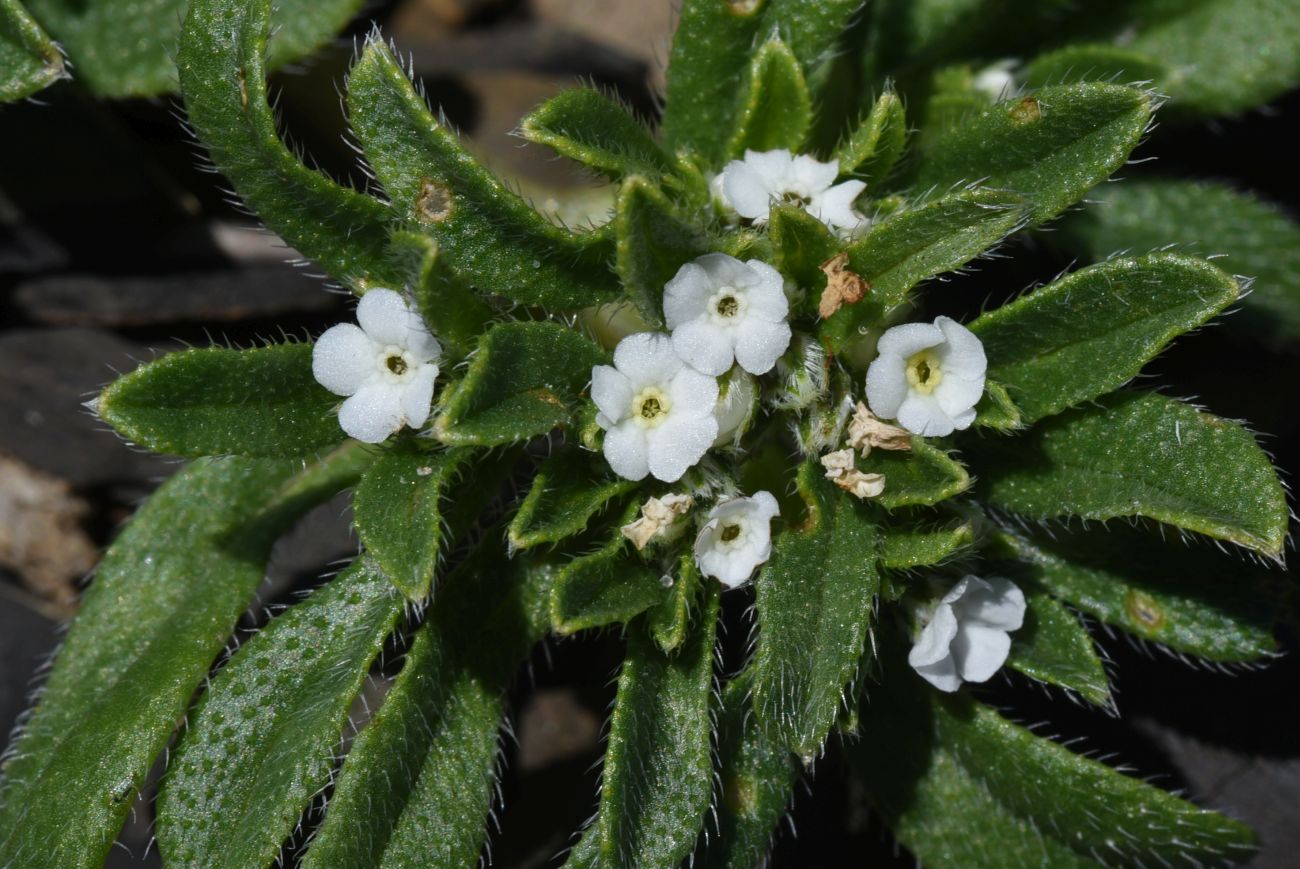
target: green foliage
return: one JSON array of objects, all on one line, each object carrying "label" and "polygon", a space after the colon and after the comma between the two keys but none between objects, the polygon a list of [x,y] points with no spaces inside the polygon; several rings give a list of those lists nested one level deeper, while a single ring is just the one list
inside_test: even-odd
[{"label": "green foliage", "polygon": [[553,309],[575,308],[610,300],[616,291],[605,264],[613,249],[606,233],[575,233],[551,224],[468,154],[452,132],[431,114],[423,98],[382,41],[369,38],[348,79],[347,105],[352,126],[369,164],[392,203],[390,214],[437,241],[441,256],[480,291],[523,303],[545,305]]},{"label": "green foliage", "polygon": [[579,334],[554,323],[520,322],[498,324],[483,335],[463,379],[444,393],[440,414],[433,423],[436,436],[448,445],[494,446],[525,440],[572,422],[580,390],[589,382],[592,367],[607,360],[599,347]]},{"label": "green foliage", "polygon": [[906,116],[902,100],[891,90],[886,90],[877,100],[868,115],[849,137],[841,143],[836,153],[841,173],[860,176],[870,184],[882,182],[888,177],[904,151],[908,134]]},{"label": "green foliage", "polygon": [[782,148],[796,152],[807,136],[812,120],[811,96],[797,60],[789,48],[779,39],[773,38],[764,43],[753,55],[745,91],[737,116],[735,133],[728,148],[729,155],[736,158],[742,157],[746,150],[765,151]]},{"label": "green foliage", "polygon": [[681,647],[688,637],[693,609],[704,581],[696,565],[693,554],[684,552],[679,559],[675,575],[671,576],[672,584],[665,597],[651,607],[646,616],[647,625],[652,636],[665,653],[672,653]]},{"label": "green foliage", "polygon": [[59,47],[31,16],[18,0],[0,0],[0,103],[15,101],[31,95],[66,76],[65,63]]},{"label": "green foliage", "polygon": [[660,326],[663,322],[662,298],[664,286],[685,263],[707,252],[708,246],[704,233],[677,210],[657,187],[646,179],[635,177],[626,180],[620,189],[614,219],[618,237],[616,271],[626,293],[648,324]]},{"label": "green foliage", "polygon": [[756,580],[758,637],[754,659],[754,709],[767,733],[809,762],[817,755],[857,673],[880,584],[876,554],[880,539],[875,525],[855,503],[822,477],[819,464],[809,460],[798,470],[799,495],[806,504],[807,518],[775,539],[772,558]]},{"label": "green foliage", "polygon": [[885,489],[876,501],[888,509],[918,506],[931,506],[965,491],[971,484],[970,476],[963,465],[943,450],[918,437],[912,437],[912,450],[904,451],[873,450],[865,459],[858,459],[857,466],[862,472],[884,474],[886,478]]},{"label": "green foliage", "polygon": [[969,522],[957,522],[945,525],[922,524],[902,525],[892,525],[882,530],[880,540],[880,563],[883,568],[897,570],[908,570],[920,567],[936,565],[948,560],[973,543],[973,528]]},{"label": "green foliage", "polygon": [[1234,279],[1206,261],[1169,254],[1157,254],[1137,259],[1121,259],[1086,268],[981,316],[968,327],[983,343],[989,361],[988,376],[1005,385],[1025,422],[1031,423],[1111,391],[1129,381],[1176,336],[1202,325],[1238,298],[1239,287]]},{"label": "green foliage", "polygon": [[196,462],[177,474],[154,495],[110,547],[72,625],[55,668],[6,765],[0,797],[0,864],[101,867],[150,769],[262,579],[271,544],[303,512],[354,482],[366,456],[353,446],[303,468],[302,462],[236,459]]},{"label": "green foliage", "polygon": [[616,180],[632,174],[659,175],[672,171],[672,164],[646,128],[631,114],[629,109],[610,97],[590,88],[574,88],[546,101],[521,121],[520,134],[529,141],[547,145],[558,153]]},{"label": "green foliage", "polygon": [[100,417],[128,439],[161,453],[190,457],[232,455],[259,457],[309,456],[345,440],[335,410],[341,400],[320,386],[312,375],[312,345],[286,344],[241,351],[216,348],[197,349],[169,354],[118,379],[103,392],[94,406]]},{"label": "green foliage", "polygon": [[594,517],[616,500],[637,488],[636,482],[610,476],[608,469],[580,452],[560,451],[542,463],[533,479],[530,490],[518,508],[509,526],[509,543],[516,549],[524,550],[540,545],[556,543],[583,532]]},{"label": "green foliage", "polygon": [[1284,491],[1267,457],[1243,426],[1211,415],[1179,401],[1153,393],[1121,392],[1098,401],[1094,406],[1062,414],[1022,436],[980,442],[973,463],[981,472],[978,494],[994,506],[1034,519],[1076,516],[1091,520],[1139,515],[1244,546],[1267,556],[1279,557],[1285,542],[1289,517]]},{"label": "green foliage", "polygon": [[445,345],[444,349],[456,356],[464,356],[472,349],[477,338],[495,315],[490,305],[472,289],[463,277],[456,273],[439,254],[437,244],[427,235],[407,229],[400,229],[392,233],[389,249],[390,256],[397,260],[410,277],[405,283],[410,286],[420,313],[426,325]]},{"label": "green foliage", "polygon": [[1092,81],[1125,83],[1158,82],[1166,78],[1167,71],[1164,66],[1152,58],[1125,47],[1102,43],[1069,45],[1036,57],[1024,72],[1025,85],[1032,88]]},{"label": "green foliage", "polygon": [[1163,179],[1134,180],[1100,186],[1088,195],[1096,204],[1065,220],[1060,239],[1067,249],[1097,261],[1123,248],[1140,251],[1177,243],[1189,252],[1197,250],[1204,254],[1225,254],[1215,263],[1233,272],[1254,277],[1251,293],[1243,298],[1240,314],[1226,321],[1228,327],[1280,347],[1300,336],[1300,227],[1273,205],[1219,184]]},{"label": "green foliage", "polygon": [[656,571],[638,561],[630,554],[627,542],[619,535],[596,552],[573,559],[559,571],[552,586],[550,608],[553,629],[562,634],[627,622],[666,599],[667,593]]},{"label": "green foliage", "polygon": [[1104,666],[1095,649],[1088,631],[1068,608],[1042,591],[1030,589],[1026,591],[1027,610],[1023,627],[1015,633],[1008,665],[1021,673],[1039,681],[1071,690],[1093,703],[1102,706],[1111,706],[1110,687]]},{"label": "green foliage", "polygon": [[976,428],[985,428],[997,431],[1014,431],[1025,426],[1020,410],[1012,400],[1006,387],[994,380],[988,379],[985,385],[985,391],[980,401],[976,406],[977,415],[973,423]]}]

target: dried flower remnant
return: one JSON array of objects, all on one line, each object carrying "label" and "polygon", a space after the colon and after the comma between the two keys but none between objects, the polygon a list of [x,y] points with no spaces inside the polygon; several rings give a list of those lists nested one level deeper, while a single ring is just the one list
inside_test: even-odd
[{"label": "dried flower remnant", "polygon": [[886,479],[883,474],[862,472],[856,468],[853,449],[845,449],[825,454],[820,460],[825,472],[825,477],[841,488],[860,499],[867,499],[877,497],[885,490]]},{"label": "dried flower remnant", "polygon": [[642,550],[653,541],[667,541],[676,537],[681,529],[680,519],[688,513],[694,502],[691,496],[671,493],[660,498],[652,497],[641,507],[641,516],[636,520],[621,527],[620,531],[623,537],[631,541],[638,550]]},{"label": "dried flower remnant", "polygon": [[859,451],[864,458],[869,454],[873,447],[893,451],[911,451],[911,433],[900,427],[883,422],[872,413],[865,403],[858,401],[848,425],[848,435],[846,441],[848,446]]},{"label": "dried flower remnant", "polygon": [[820,298],[818,308],[819,316],[823,319],[828,319],[845,304],[854,304],[862,300],[871,288],[870,283],[848,268],[849,256],[847,252],[841,252],[820,265],[820,270],[826,275],[827,285]]}]

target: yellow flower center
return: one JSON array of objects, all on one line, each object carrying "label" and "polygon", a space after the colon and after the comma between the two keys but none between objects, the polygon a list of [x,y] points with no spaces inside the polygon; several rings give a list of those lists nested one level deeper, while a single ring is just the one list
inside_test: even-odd
[{"label": "yellow flower center", "polygon": [[907,361],[906,374],[909,386],[919,393],[929,395],[941,382],[943,377],[938,356],[931,349],[926,349],[915,354]]},{"label": "yellow flower center", "polygon": [[647,428],[657,427],[665,421],[671,408],[672,401],[665,392],[657,387],[651,386],[645,388],[634,397],[632,404],[632,416],[638,423]]},{"label": "yellow flower center", "polygon": [[732,287],[723,287],[711,296],[708,303],[708,309],[714,322],[721,325],[731,323],[747,309],[747,300]]}]

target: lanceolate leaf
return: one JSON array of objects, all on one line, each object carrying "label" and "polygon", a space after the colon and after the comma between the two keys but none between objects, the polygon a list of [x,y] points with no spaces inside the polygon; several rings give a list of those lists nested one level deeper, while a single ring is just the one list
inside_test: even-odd
[{"label": "lanceolate leaf", "polygon": [[1006,387],[994,380],[986,380],[985,391],[976,407],[977,415],[973,424],[977,428],[985,428],[997,431],[1012,431],[1025,427],[1021,412],[1012,400]]},{"label": "lanceolate leaf", "polygon": [[844,701],[844,692],[857,673],[880,584],[877,562],[878,532],[853,498],[822,478],[820,466],[809,460],[798,472],[798,487],[808,509],[807,520],[775,537],[772,559],[762,569],[756,583],[759,633],[754,661],[754,709],[767,732],[808,761],[816,756]]},{"label": "lanceolate leaf", "polygon": [[719,592],[716,584],[709,589],[686,643],[672,656],[664,654],[641,624],[629,631],[627,651],[618,686],[602,773],[601,802],[598,820],[602,864],[623,867],[677,867],[690,852],[704,823],[712,787],[710,702],[713,696],[714,637],[719,608]]},{"label": "lanceolate leaf", "polygon": [[978,189],[957,193],[931,203],[897,213],[874,226],[866,236],[849,247],[848,269],[867,280],[871,287],[862,301],[843,307],[822,325],[822,334],[833,350],[840,350],[860,337],[860,328],[877,325],[890,310],[905,301],[910,290],[924,280],[961,267],[998,244],[1024,221],[1023,202],[1016,194]]},{"label": "lanceolate leaf", "polygon": [[443,343],[446,350],[458,357],[466,355],[495,313],[486,300],[474,292],[464,277],[455,273],[439,253],[436,242],[425,234],[409,229],[401,229],[393,232],[390,243],[390,254],[401,264],[425,324]]},{"label": "lanceolate leaf", "polygon": [[418,869],[475,865],[479,858],[488,825],[504,693],[531,648],[545,633],[549,569],[507,560],[498,535],[486,539],[479,552],[449,576],[436,595],[426,623],[419,629],[402,670],[379,710],[357,737],[340,774],[324,822],[313,839],[303,864],[308,869]]},{"label": "lanceolate leaf", "polygon": [[353,499],[356,529],[366,550],[396,587],[409,599],[419,601],[428,595],[442,549],[445,517],[441,502],[458,480],[460,473],[469,459],[470,451],[461,449],[437,453],[399,449],[383,454],[363,475]]},{"label": "lanceolate leaf", "polygon": [[579,401],[578,394],[590,380],[592,366],[607,361],[603,350],[580,334],[553,322],[514,322],[498,325],[483,336],[463,379],[444,396],[434,427],[436,435],[446,444],[492,446],[525,440],[571,422]]},{"label": "lanceolate leaf", "polygon": [[905,525],[894,523],[881,529],[880,554],[881,566],[886,569],[903,570],[934,565],[949,559],[973,542],[973,529],[969,522],[961,522],[948,525]]},{"label": "lanceolate leaf", "polygon": [[578,308],[611,300],[618,289],[607,267],[613,248],[606,233],[575,233],[551,224],[469,155],[453,132],[431,114],[425,102],[381,40],[369,39],[348,80],[348,107],[352,125],[370,165],[391,201],[395,215],[436,240],[441,254],[457,272],[470,277],[481,292],[496,294],[518,302],[557,308]]},{"label": "lanceolate leaf", "polygon": [[659,175],[671,171],[671,162],[642,123],[631,114],[629,109],[612,98],[589,88],[576,88],[567,90],[545,102],[521,121],[520,132],[524,138],[550,147],[560,154],[575,160],[616,180],[631,174]]},{"label": "lanceolate leaf", "polygon": [[1013,645],[1006,665],[1036,680],[1070,690],[1099,706],[1110,706],[1111,700],[1109,684],[1104,665],[1098,656],[1088,632],[1075,614],[1058,601],[1040,590],[1025,588],[1027,607],[1024,625],[1012,635]]},{"label": "lanceolate leaf", "polygon": [[975,182],[1020,193],[1030,200],[1030,212],[1034,222],[1046,221],[1082,198],[1086,192],[1121,166],[1145,130],[1152,111],[1151,96],[1142,90],[1098,82],[1048,88],[995,105],[982,115],[938,138],[927,150],[914,182],[916,189],[945,189],[957,184]]},{"label": "lanceolate leaf", "polygon": [[641,178],[630,178],[621,185],[616,206],[615,225],[618,238],[616,268],[626,292],[648,324],[657,325],[663,322],[662,305],[665,285],[685,263],[709,251],[708,243],[701,230],[679,213],[656,186]]},{"label": "lanceolate leaf", "polygon": [[557,452],[542,464],[533,480],[530,490],[517,510],[509,528],[509,540],[514,549],[525,549],[544,544],[553,544],[584,531],[591,519],[617,499],[637,488],[637,482],[611,476],[605,463],[590,458],[583,451],[563,450]]},{"label": "lanceolate leaf", "polygon": [[736,121],[737,127],[728,150],[730,157],[741,158],[746,150],[763,151],[783,149],[798,153],[812,123],[812,107],[811,96],[797,60],[789,48],[778,39],[771,39],[758,48],[752,57],[749,74]]},{"label": "lanceolate leaf", "polygon": [[311,344],[284,344],[243,351],[209,348],[170,353],[115,381],[102,393],[95,407],[100,417],[128,439],[162,453],[192,457],[211,455],[239,455],[259,457],[307,456],[345,440],[335,409],[341,400],[319,385],[312,374]]},{"label": "lanceolate leaf", "polygon": [[18,100],[37,92],[65,76],[65,65],[61,51],[18,0],[0,0],[0,103]]},{"label": "lanceolate leaf", "polygon": [[354,482],[367,456],[354,447],[303,468],[301,462],[231,459],[197,462],[171,479],[151,498],[108,551],[87,594],[35,710],[6,761],[0,795],[0,864],[19,866],[101,867],[152,765],[262,579],[271,543],[303,512]]},{"label": "lanceolate leaf", "polygon": [[1105,529],[1085,530],[1052,529],[1051,533],[1002,530],[997,537],[1004,556],[1019,562],[1000,565],[999,571],[1037,583],[1072,606],[1104,622],[1171,649],[1219,662],[1251,661],[1273,654],[1276,647],[1272,629],[1276,614],[1269,595],[1262,589],[1258,576],[1243,567],[1240,560],[1201,544],[1165,539],[1147,530],[1115,525]]},{"label": "lanceolate leaf", "polygon": [[709,581],[703,579],[696,565],[693,552],[687,551],[678,559],[676,572],[671,578],[673,583],[666,596],[649,610],[646,618],[647,626],[652,636],[666,654],[674,652],[687,640],[693,611],[702,584]]},{"label": "lanceolate leaf", "polygon": [[404,601],[378,567],[364,557],[305,600],[289,608],[241,646],[210,683],[172,757],[159,799],[158,842],[167,862],[194,867],[269,866],[314,795],[329,782],[348,711],[381,647],[403,612]]},{"label": "lanceolate leaf", "polygon": [[1223,254],[1215,263],[1228,271],[1255,278],[1251,293],[1243,298],[1240,312],[1224,323],[1242,333],[1282,346],[1300,336],[1300,227],[1274,206],[1223,185],[1168,179],[1136,179],[1102,186],[1089,193],[1090,207],[1065,219],[1059,239],[1070,250],[1098,261],[1123,248],[1141,252],[1176,243],[1204,255]]},{"label": "lanceolate leaf", "polygon": [[1206,261],[1171,254],[1158,254],[1135,259],[1119,259],[1084,269],[981,316],[968,326],[982,341],[989,361],[988,376],[1004,385],[1028,424],[1111,391],[1131,379],[1176,336],[1206,322],[1238,298],[1239,286],[1234,279]]},{"label": "lanceolate leaf", "polygon": [[783,275],[794,280],[807,293],[803,307],[809,312],[816,310],[828,278],[820,267],[846,246],[824,223],[800,207],[789,205],[776,205],[770,211],[767,234],[773,248],[773,263]]},{"label": "lanceolate leaf", "polygon": [[1209,812],[1018,727],[963,695],[940,696],[901,664],[887,668],[883,686],[873,686],[862,712],[864,738],[850,747],[850,756],[863,777],[872,803],[916,859],[935,866],[1078,866],[1187,865],[1234,862],[1247,858],[1254,841],[1248,828],[1217,813]]},{"label": "lanceolate leaf", "polygon": [[563,634],[630,621],[635,617],[669,597],[658,572],[637,560],[626,541],[620,536],[597,552],[573,559],[559,571],[552,587],[550,603],[551,620],[554,630]]},{"label": "lanceolate leaf", "polygon": [[1136,52],[1128,48],[1104,43],[1072,45],[1041,55],[1033,60],[1024,73],[1024,84],[1031,88],[1091,81],[1125,84],[1142,82],[1159,84],[1167,75],[1166,67],[1153,57]]},{"label": "lanceolate leaf", "polygon": [[1284,491],[1268,458],[1243,426],[1200,411],[1185,403],[1152,393],[1116,393],[1089,407],[1069,412],[1037,426],[1028,435],[967,441],[980,480],[979,495],[993,505],[1033,519],[1074,516],[1092,519],[1143,516],[1244,546],[1274,558],[1281,554],[1289,518]]},{"label": "lanceolate leaf", "polygon": [[931,506],[966,490],[970,485],[970,477],[963,465],[943,450],[918,437],[913,437],[910,451],[893,451],[874,449],[866,458],[857,460],[857,468],[865,473],[885,474],[885,489],[874,501],[889,509],[914,506]]},{"label": "lanceolate leaf", "polygon": [[857,175],[867,180],[869,185],[883,181],[888,176],[903,153],[907,138],[906,116],[902,101],[892,90],[886,90],[878,99],[870,112],[855,131],[842,143],[836,153],[841,173]]},{"label": "lanceolate leaf", "polygon": [[[374,285],[401,288],[400,277],[385,257],[391,213],[379,201],[336,183],[302,164],[278,136],[274,113],[267,100],[265,56],[272,0],[191,0],[176,62],[189,123],[207,148],[214,162],[253,211],[273,230],[304,255],[320,263],[331,276],[361,290]],[[167,41],[158,39],[156,18],[139,14],[123,16],[117,2],[98,2],[103,18],[94,25],[100,32],[120,33],[120,26],[143,27],[143,33],[133,44],[164,48]],[[180,10],[178,6],[168,11],[173,20]],[[304,7],[297,15],[310,19]]]}]

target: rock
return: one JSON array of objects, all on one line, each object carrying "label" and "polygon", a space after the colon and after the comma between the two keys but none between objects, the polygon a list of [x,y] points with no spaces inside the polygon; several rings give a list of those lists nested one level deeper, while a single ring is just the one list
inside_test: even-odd
[{"label": "rock", "polygon": [[526,774],[560,762],[598,750],[601,724],[600,719],[580,703],[572,692],[562,689],[539,690],[530,697],[521,712],[517,730],[519,739],[518,766],[520,773]]}]

